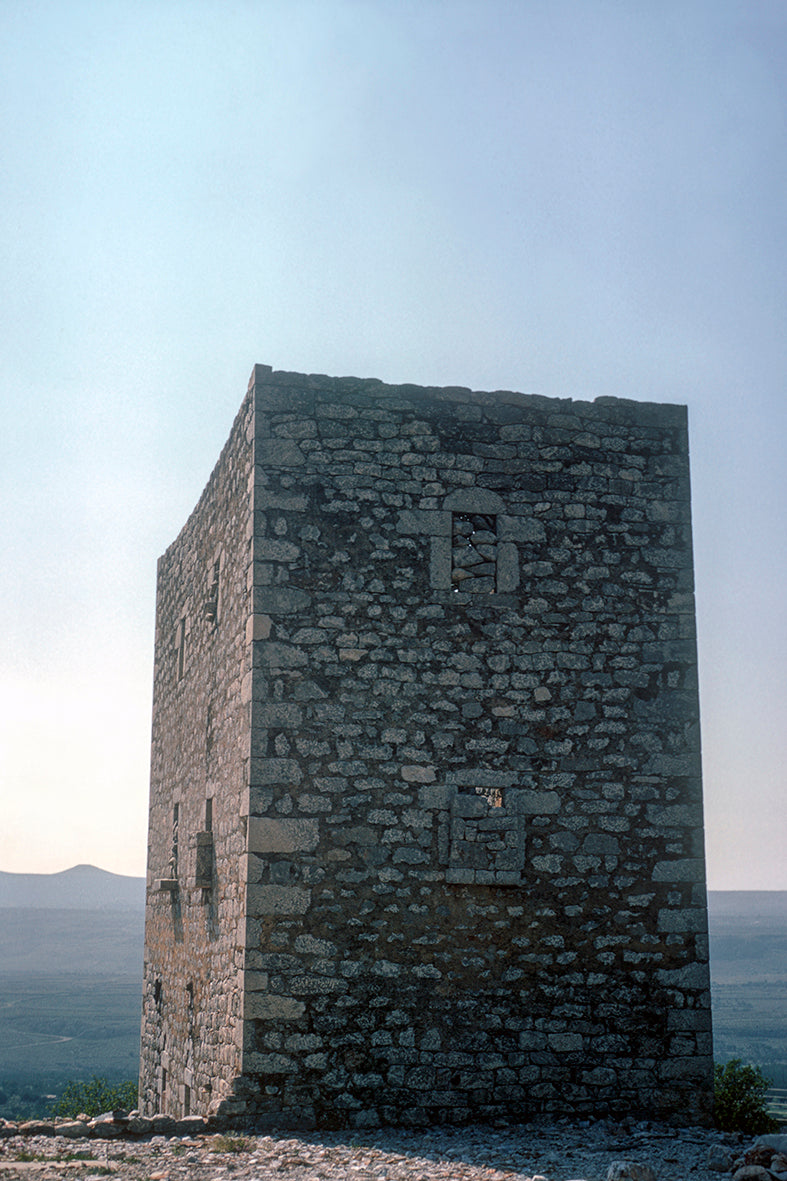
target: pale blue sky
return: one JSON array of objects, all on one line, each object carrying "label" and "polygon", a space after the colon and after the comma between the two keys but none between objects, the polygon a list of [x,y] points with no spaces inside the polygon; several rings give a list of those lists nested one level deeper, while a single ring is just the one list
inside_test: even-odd
[{"label": "pale blue sky", "polygon": [[121,873],[144,873],[156,558],[175,536],[202,489],[240,404],[252,365],[588,398],[613,395],[690,405],[709,883],[712,888],[787,888],[785,773],[787,758],[787,529],[784,505],[787,425],[787,5],[765,0],[552,0],[456,0],[55,2],[0,0],[0,354],[2,358],[0,652],[0,870],[49,872],[84,860]]}]

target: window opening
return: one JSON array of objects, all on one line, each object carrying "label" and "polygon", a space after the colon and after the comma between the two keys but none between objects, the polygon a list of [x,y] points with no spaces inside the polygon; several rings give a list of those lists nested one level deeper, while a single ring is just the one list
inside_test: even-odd
[{"label": "window opening", "polygon": [[473,594],[495,593],[497,583],[497,519],[495,514],[462,513],[456,512],[452,514],[452,564],[451,579],[454,591]]},{"label": "window opening", "polygon": [[175,880],[178,876],[179,836],[179,804],[175,803],[173,809],[171,837],[170,878]]},{"label": "window opening", "polygon": [[185,638],[186,620],[184,616],[178,623],[176,631],[176,655],[177,677],[178,681],[183,679],[185,668]]},{"label": "window opening", "polygon": [[[213,870],[214,852],[212,828],[213,818],[213,799],[208,797],[205,801],[205,817],[204,830],[196,834],[196,870],[195,885],[204,891],[210,889],[213,885]],[[202,901],[206,901],[205,894]]]},{"label": "window opening", "polygon": [[219,593],[220,579],[220,567],[221,563],[219,557],[213,564],[211,579],[207,597],[204,608],[205,619],[216,624],[218,616]]}]

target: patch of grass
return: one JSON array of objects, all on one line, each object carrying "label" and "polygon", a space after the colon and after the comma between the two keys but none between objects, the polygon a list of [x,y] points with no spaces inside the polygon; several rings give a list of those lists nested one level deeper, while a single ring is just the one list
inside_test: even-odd
[{"label": "patch of grass", "polygon": [[223,1134],[214,1136],[210,1144],[210,1151],[217,1153],[241,1153],[249,1150],[250,1143],[245,1137],[235,1137]]}]

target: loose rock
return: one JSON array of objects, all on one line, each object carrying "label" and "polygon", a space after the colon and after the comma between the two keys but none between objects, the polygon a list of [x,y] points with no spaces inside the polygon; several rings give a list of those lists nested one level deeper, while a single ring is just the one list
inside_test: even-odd
[{"label": "loose rock", "polygon": [[[188,1136],[155,1134],[140,1138],[131,1134],[136,1115],[123,1120],[86,1126],[83,1139],[73,1139],[70,1128],[76,1120],[53,1126],[53,1134],[22,1135],[19,1126],[0,1123],[0,1181],[23,1176],[42,1181],[64,1176],[89,1179],[92,1160],[96,1171],[109,1169],[118,1181],[216,1181],[229,1175],[236,1181],[348,1181],[497,1181],[656,1181],[718,1181],[719,1175],[708,1163],[730,1149],[733,1140],[723,1133],[705,1128],[680,1129],[649,1123],[598,1121],[538,1121],[525,1125],[492,1128],[481,1125],[460,1128],[438,1127],[419,1132],[395,1129],[302,1136],[251,1135],[230,1131],[219,1134],[204,1130]],[[761,1166],[743,1163],[745,1181],[773,1181],[773,1176]],[[163,1119],[146,1121],[165,1127]],[[43,1122],[30,1121],[27,1128]]]},{"label": "loose rock", "polygon": [[607,1175],[607,1181],[656,1181],[654,1171],[647,1165],[627,1160],[613,1162],[610,1166]]},{"label": "loose rock", "polygon": [[731,1171],[733,1163],[733,1156],[723,1145],[715,1144],[709,1148],[708,1153],[707,1167],[712,1171],[725,1172]]}]

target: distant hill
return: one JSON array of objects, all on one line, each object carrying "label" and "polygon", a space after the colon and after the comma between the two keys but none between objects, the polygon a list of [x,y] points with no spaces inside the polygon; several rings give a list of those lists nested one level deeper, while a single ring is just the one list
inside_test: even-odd
[{"label": "distant hill", "polygon": [[31,874],[0,872],[0,909],[143,911],[145,900],[145,878],[113,874],[91,865],[78,865],[62,872],[50,874]]}]

